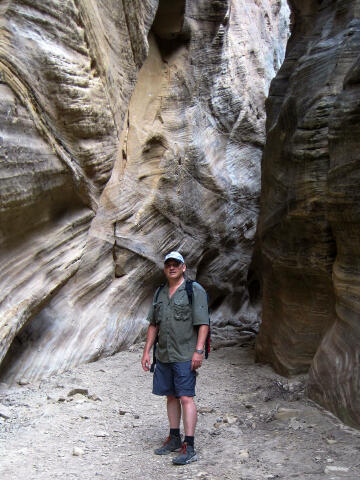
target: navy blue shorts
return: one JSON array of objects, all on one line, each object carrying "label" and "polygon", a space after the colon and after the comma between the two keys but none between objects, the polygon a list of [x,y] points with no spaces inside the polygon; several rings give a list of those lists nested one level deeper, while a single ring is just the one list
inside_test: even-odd
[{"label": "navy blue shorts", "polygon": [[170,363],[162,363],[157,360],[155,366],[153,382],[153,394],[164,396],[173,396],[177,397],[186,396],[192,397],[195,396],[196,372],[191,369],[191,361]]}]

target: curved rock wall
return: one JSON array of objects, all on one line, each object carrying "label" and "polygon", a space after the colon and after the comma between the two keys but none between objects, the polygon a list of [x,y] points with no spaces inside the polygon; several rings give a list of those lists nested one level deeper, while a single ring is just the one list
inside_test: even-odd
[{"label": "curved rock wall", "polygon": [[190,273],[207,287],[212,298],[215,328],[226,340],[232,341],[242,325],[257,325],[260,305],[250,302],[247,283],[257,219],[260,182],[260,161],[264,140],[264,103],[270,81],[282,62],[288,29],[288,12],[285,0],[200,1],[170,0],[157,1],[53,0],[9,0],[0,3],[1,136],[1,259],[0,340],[1,380],[25,381],[112,353],[134,342],[144,329],[144,319],[154,287],[160,280],[163,255],[172,248],[181,249],[187,259]]},{"label": "curved rock wall", "polygon": [[349,425],[360,426],[360,409],[358,401],[360,390],[359,351],[360,330],[359,317],[359,228],[360,214],[358,198],[359,168],[358,156],[359,102],[359,85],[360,1],[322,1],[292,2],[294,24],[284,63],[271,87],[267,109],[267,141],[263,160],[261,210],[259,225],[259,240],[263,273],[263,323],[257,341],[257,358],[262,361],[270,361],[281,373],[292,374],[310,369],[309,396],[332,411]]},{"label": "curved rock wall", "polygon": [[[86,312],[81,306],[80,313],[70,299],[67,309],[52,315],[44,314],[50,304],[68,295],[70,281],[80,269],[107,271],[106,274],[93,275],[92,292],[112,282],[113,271],[93,249],[94,241],[89,233],[104,185],[108,182],[118,153],[120,133],[140,64],[144,61],[148,47],[147,35],[157,7],[157,1],[133,2],[130,6],[117,2],[58,0],[42,1],[1,1],[0,53],[1,127],[0,137],[1,173],[0,205],[1,243],[0,355],[6,378],[21,370],[29,379],[93,356],[99,345],[94,342],[86,356],[81,349],[81,319]],[[80,277],[81,286],[74,287],[81,297],[86,286]],[[128,24],[137,31],[131,33]],[[87,281],[92,282],[88,271]],[[107,325],[100,320],[103,329]]]}]

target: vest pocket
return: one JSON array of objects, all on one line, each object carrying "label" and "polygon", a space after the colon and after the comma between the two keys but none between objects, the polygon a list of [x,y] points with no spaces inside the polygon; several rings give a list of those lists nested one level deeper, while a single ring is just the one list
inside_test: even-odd
[{"label": "vest pocket", "polygon": [[188,304],[175,304],[174,302],[174,319],[178,321],[185,321],[189,320],[191,312]]}]

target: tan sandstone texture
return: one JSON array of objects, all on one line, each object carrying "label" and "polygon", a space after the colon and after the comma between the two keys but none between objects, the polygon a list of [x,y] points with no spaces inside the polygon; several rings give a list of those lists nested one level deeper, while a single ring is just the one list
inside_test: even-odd
[{"label": "tan sandstone texture", "polygon": [[144,333],[144,319],[155,286],[160,282],[163,254],[176,247],[187,257],[190,275],[208,288],[212,300],[214,331],[222,342],[231,343],[241,330],[258,326],[260,306],[256,286],[247,290],[259,207],[260,163],[264,141],[264,104],[271,80],[282,63],[287,37],[289,12],[285,0],[197,0],[157,0],[5,0],[0,2],[0,159],[0,243],[0,356],[2,381],[23,383],[113,353],[130,345]]},{"label": "tan sandstone texture", "polygon": [[306,371],[310,367],[308,391],[310,397],[332,411],[350,425],[360,427],[360,372],[359,367],[360,315],[359,174],[359,96],[360,74],[359,52],[360,40],[360,1],[324,1],[291,1],[294,23],[284,63],[271,87],[267,107],[267,139],[262,170],[261,214],[259,223],[260,265],[263,282],[263,323],[257,341],[257,358],[262,361],[270,361],[281,373],[290,374]]}]

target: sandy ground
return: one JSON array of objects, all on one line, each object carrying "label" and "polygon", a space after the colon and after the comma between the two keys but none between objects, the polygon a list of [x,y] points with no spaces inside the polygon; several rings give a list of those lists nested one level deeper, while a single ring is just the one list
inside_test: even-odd
[{"label": "sandy ground", "polygon": [[246,344],[214,351],[199,371],[196,402],[200,411],[195,444],[200,460],[182,468],[171,464],[172,455],[160,457],[153,454],[153,448],[161,444],[168,432],[164,399],[151,395],[152,374],[141,371],[141,346],[49,378],[37,384],[24,385],[9,389],[3,384],[0,393],[0,480],[99,479],[228,479],[245,480],[282,479],[360,479],[360,433],[342,425],[339,421],[310,402],[304,395],[304,376],[287,380],[275,374],[269,367],[253,363],[253,345]]}]

